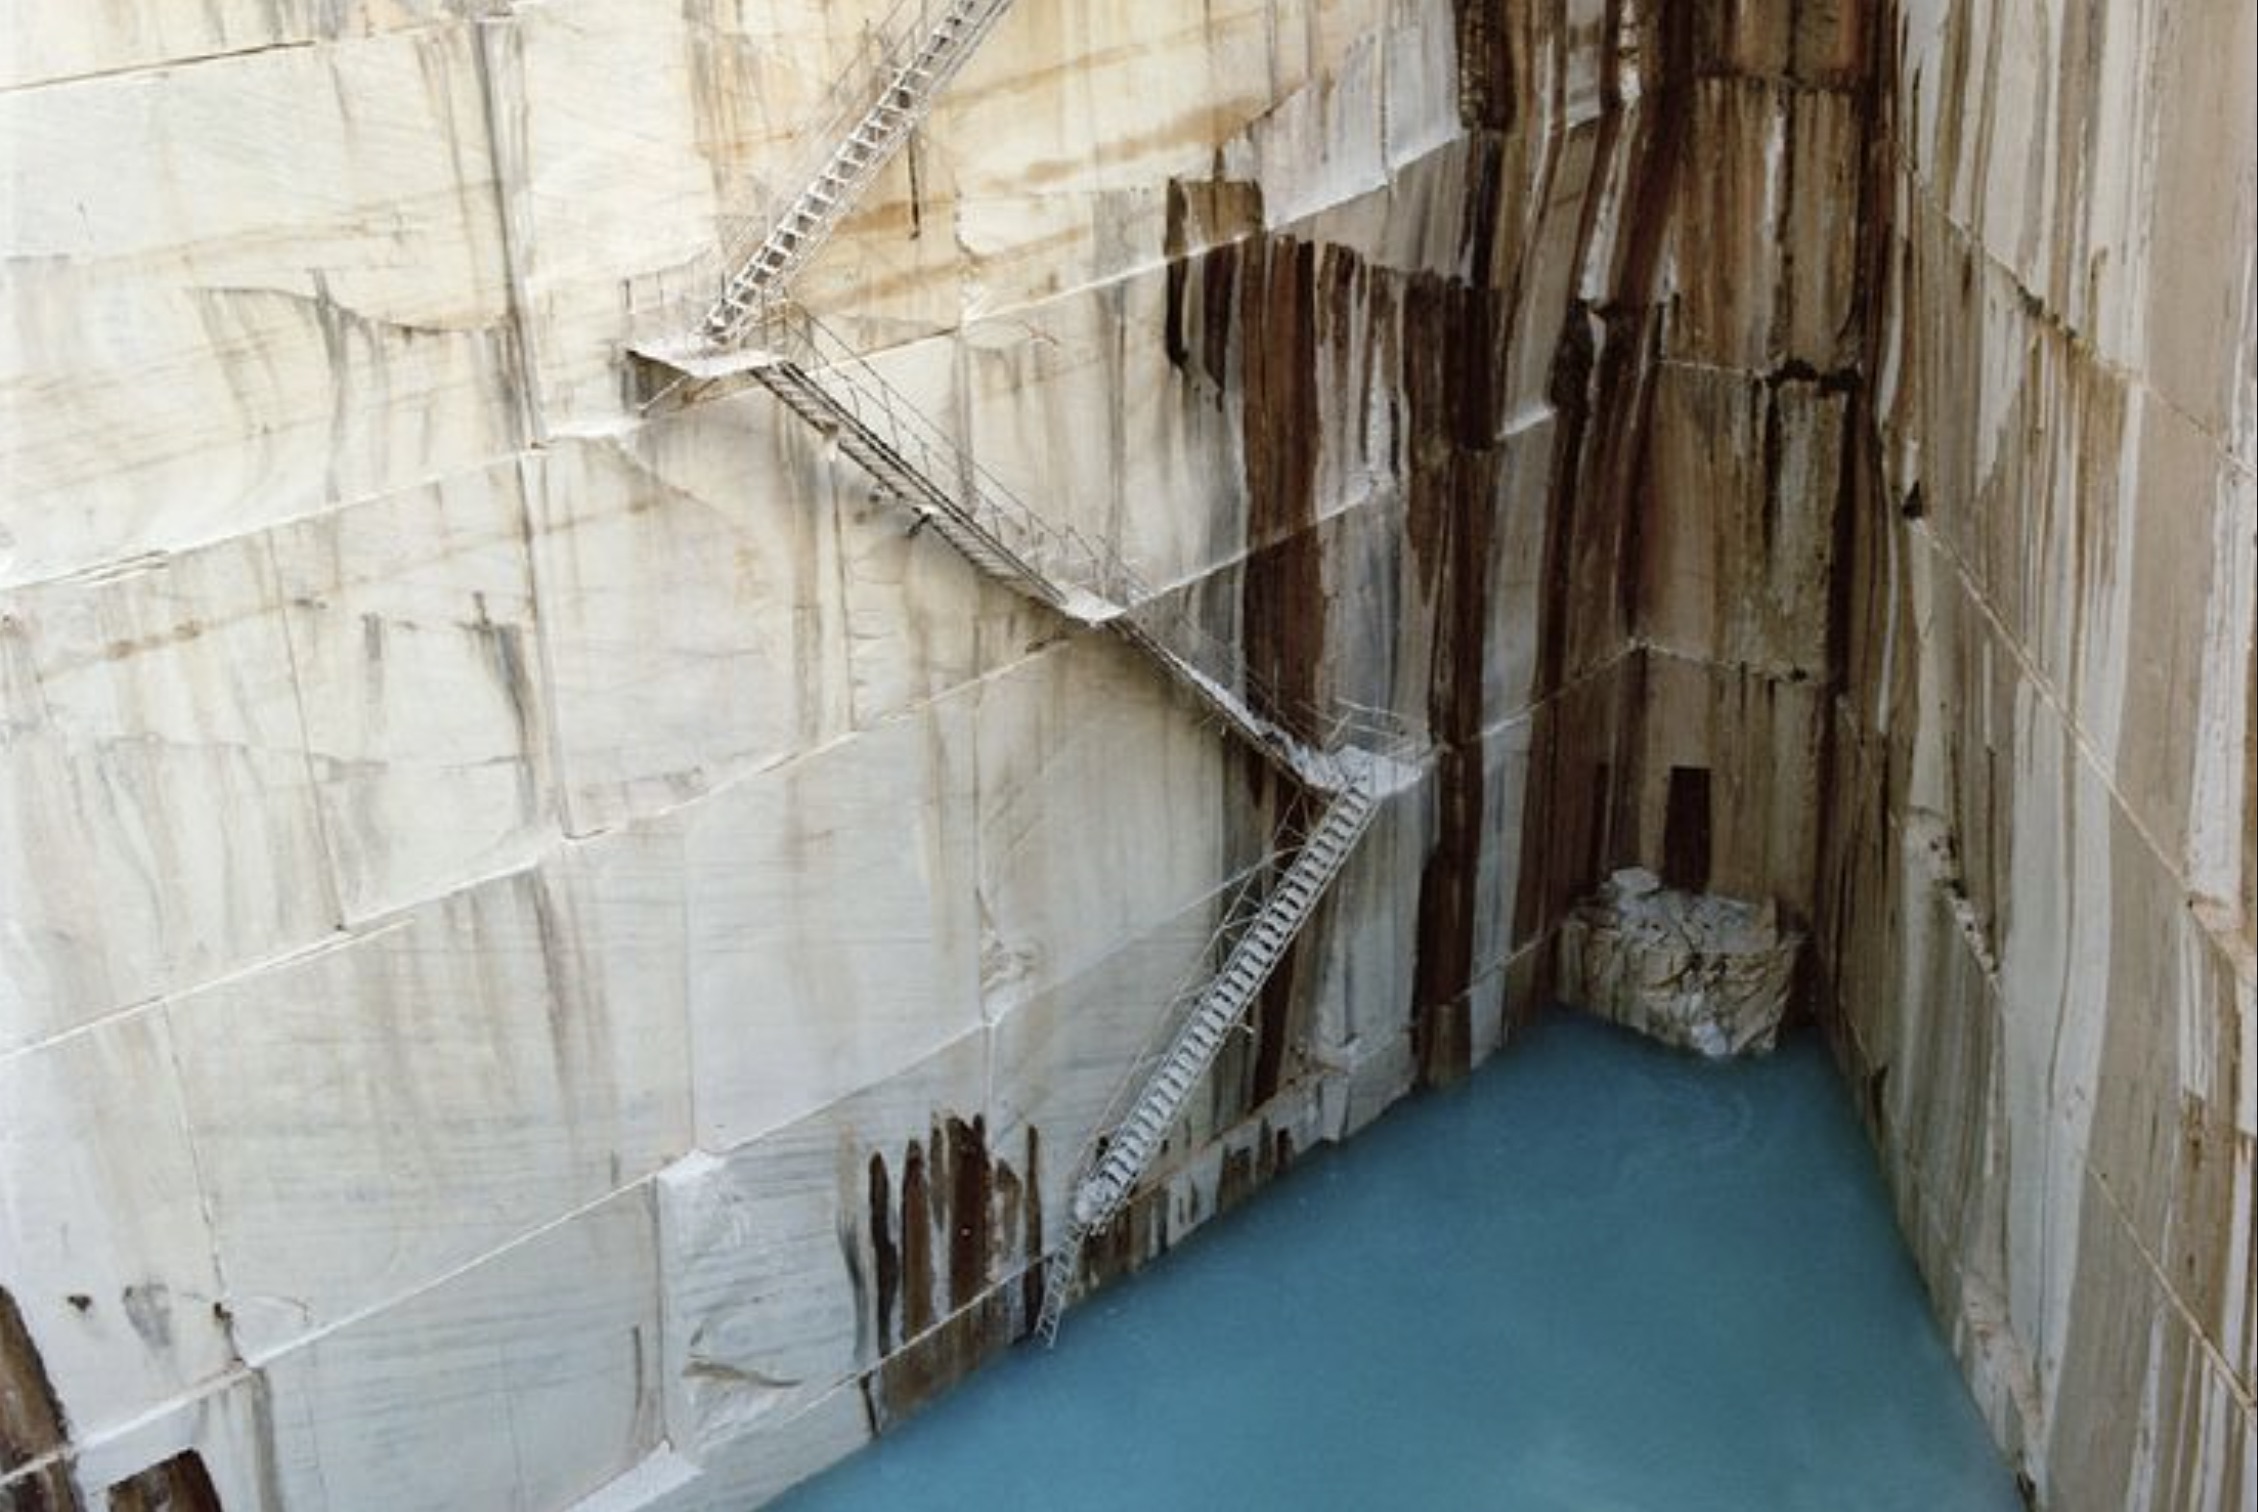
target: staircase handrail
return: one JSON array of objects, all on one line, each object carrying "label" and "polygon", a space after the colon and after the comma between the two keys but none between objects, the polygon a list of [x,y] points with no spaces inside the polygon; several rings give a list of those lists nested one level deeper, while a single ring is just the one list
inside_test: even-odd
[{"label": "staircase handrail", "polygon": [[898,0],[884,16],[866,23],[849,56],[839,65],[837,76],[808,109],[808,124],[796,131],[780,163],[762,174],[748,175],[751,192],[717,216],[718,239],[686,263],[639,281],[660,288],[659,298],[635,301],[633,340],[650,341],[704,331],[732,279],[759,251],[806,189],[820,180],[850,132],[876,105],[924,43],[955,0]]},{"label": "staircase handrail", "polygon": [[1047,520],[959,446],[880,374],[850,343],[795,301],[777,301],[752,328],[756,344],[770,356],[799,366],[843,407],[903,455],[921,476],[948,492],[951,501],[1046,576],[1050,585],[1083,594],[1085,618],[1124,617],[1218,686],[1247,701],[1256,713],[1311,750],[1331,753],[1351,744],[1378,755],[1401,758],[1417,748],[1417,734],[1386,711],[1340,702],[1328,705],[1286,696],[1251,666],[1237,645],[1208,631],[1164,591],[1153,588],[1112,546]]}]

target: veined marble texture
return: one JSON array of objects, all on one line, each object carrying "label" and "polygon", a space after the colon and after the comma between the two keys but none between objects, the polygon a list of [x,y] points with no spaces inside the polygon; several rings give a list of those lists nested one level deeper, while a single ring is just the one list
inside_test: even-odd
[{"label": "veined marble texture", "polygon": [[[115,4],[0,15],[6,302],[0,392],[0,1290],[0,1388],[40,1410],[1,1423],[1,1501],[59,1487],[91,1509],[140,1470],[194,1452],[231,1512],[387,1508],[741,1512],[885,1430],[1025,1331],[1080,1154],[1242,886],[1309,803],[1129,649],[1004,593],[759,393],[645,408],[621,358],[796,155],[797,135],[889,5],[720,0]],[[2254,752],[2252,4],[2019,0],[1021,2],[796,286],[940,430],[1046,519],[1102,540],[1286,697],[1395,719],[1426,744],[1172,1133],[1150,1181],[1084,1265],[1102,1284],[1417,1087],[1463,1075],[1551,993],[1560,920],[1611,869],[1672,861],[1812,934],[1812,1010],[1837,1038],[1940,1310],[1995,1428],[2047,1508],[2238,1507],[2253,1487]]]}]

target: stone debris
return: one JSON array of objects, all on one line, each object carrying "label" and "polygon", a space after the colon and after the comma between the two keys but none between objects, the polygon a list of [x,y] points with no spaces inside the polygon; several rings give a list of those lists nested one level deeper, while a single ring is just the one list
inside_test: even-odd
[{"label": "stone debris", "polygon": [[1714,1058],[1770,1052],[1786,1010],[1805,936],[1781,929],[1776,905],[1666,888],[1655,874],[1642,868],[1619,869],[1563,923],[1560,950],[1560,991],[1564,1000],[1661,1041]]}]

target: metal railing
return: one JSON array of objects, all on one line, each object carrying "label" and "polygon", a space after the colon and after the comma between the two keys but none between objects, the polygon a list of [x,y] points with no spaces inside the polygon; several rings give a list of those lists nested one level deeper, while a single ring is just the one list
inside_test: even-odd
[{"label": "metal railing", "polygon": [[[746,322],[728,312],[729,292],[812,189],[832,177],[852,137],[925,52],[942,22],[955,14],[968,27],[942,51],[960,64],[1012,0],[899,0],[882,18],[866,24],[854,49],[839,65],[836,80],[818,97],[783,160],[770,173],[750,179],[746,198],[720,215],[717,244],[683,266],[638,280],[631,344],[640,345],[694,336],[717,348],[742,337]],[[901,136],[930,109],[933,93],[954,73],[954,63],[927,87],[913,94]],[[882,167],[889,151],[852,174],[848,197]],[[849,208],[844,203],[825,219],[834,223]]]},{"label": "metal railing", "polygon": [[1417,734],[1389,713],[1344,702],[1329,704],[1286,696],[1253,669],[1236,644],[1207,630],[1173,593],[1156,590],[1109,544],[1045,519],[952,440],[838,335],[797,304],[779,303],[751,328],[752,344],[802,373],[832,405],[901,457],[905,465],[972,525],[1003,544],[1042,576],[1035,587],[1076,617],[1092,623],[1127,622],[1114,628],[1179,661],[1206,686],[1203,693],[1242,701],[1257,718],[1313,751],[1332,752],[1351,745],[1381,756],[1400,758],[1418,747]]}]

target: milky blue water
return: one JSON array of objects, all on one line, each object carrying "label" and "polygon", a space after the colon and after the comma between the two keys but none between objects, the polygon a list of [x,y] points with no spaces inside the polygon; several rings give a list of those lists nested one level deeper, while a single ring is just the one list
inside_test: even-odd
[{"label": "milky blue water", "polygon": [[1244,1512],[1248,1509],[1494,1509],[1509,1512],[2014,1512],[2021,1504],[1929,1317],[1917,1276],[1896,1233],[1874,1162],[1820,1042],[1807,1032],[1764,1061],[1710,1066],[1590,1021],[1553,1017],[1461,1086],[1405,1103],[1348,1146],[1314,1153],[1250,1205],[1200,1231],[1149,1271],[1070,1310],[1056,1351],[1019,1347],[912,1422],[783,1501],[789,1512],[962,1509],[972,1512]]}]

